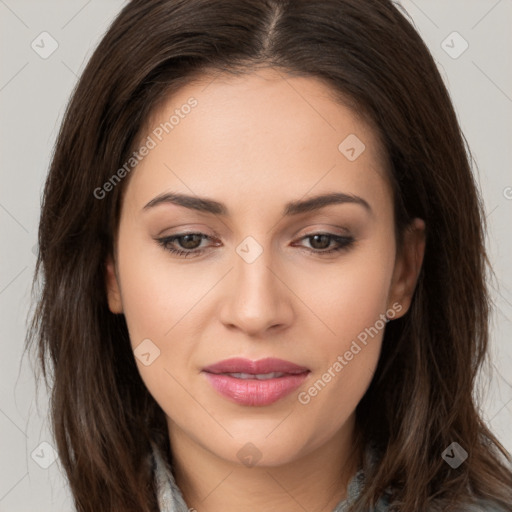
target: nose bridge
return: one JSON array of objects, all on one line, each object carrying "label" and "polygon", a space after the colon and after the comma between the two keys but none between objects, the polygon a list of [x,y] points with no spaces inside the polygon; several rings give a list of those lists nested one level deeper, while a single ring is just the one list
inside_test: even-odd
[{"label": "nose bridge", "polygon": [[236,253],[234,257],[234,270],[231,277],[232,288],[227,299],[228,304],[224,306],[223,323],[235,325],[241,329],[253,334],[278,324],[283,324],[288,320],[286,316],[286,294],[280,281],[272,268],[274,263],[272,251],[268,245],[264,247],[253,236],[247,236],[236,248]]}]

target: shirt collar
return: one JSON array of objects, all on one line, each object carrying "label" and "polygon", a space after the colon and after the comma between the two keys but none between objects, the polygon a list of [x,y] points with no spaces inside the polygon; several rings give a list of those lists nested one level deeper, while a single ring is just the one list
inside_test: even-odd
[{"label": "shirt collar", "polygon": [[[171,469],[166,461],[164,456],[153,441],[151,441],[155,472],[155,479],[157,491],[157,497],[160,512],[192,512],[195,510],[188,507],[179,488],[176,483]],[[332,512],[345,512],[349,507],[358,497],[364,485],[365,477],[363,469],[359,469],[349,482],[347,490],[347,498],[341,501]],[[374,455],[373,450],[366,454],[374,462]]]}]

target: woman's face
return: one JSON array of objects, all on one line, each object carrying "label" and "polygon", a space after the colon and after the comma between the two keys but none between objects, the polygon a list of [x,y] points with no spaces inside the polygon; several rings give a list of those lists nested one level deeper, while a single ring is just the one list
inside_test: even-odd
[{"label": "woman's face", "polygon": [[[392,194],[375,134],[354,112],[333,100],[326,85],[312,78],[292,77],[267,69],[241,77],[218,76],[184,87],[156,112],[141,140],[138,165],[131,173],[122,206],[115,264],[110,258],[106,269],[110,311],[125,315],[138,368],[148,389],[167,416],[171,438],[228,461],[245,463],[251,457],[261,465],[285,464],[352,435],[356,407],[370,383],[379,358],[386,314],[392,319],[403,315],[408,309],[423,254],[421,222],[406,236],[404,253],[396,254]],[[186,252],[188,256],[171,253],[171,249]],[[221,363],[239,357],[243,362]],[[313,200],[324,195],[329,200]]]}]

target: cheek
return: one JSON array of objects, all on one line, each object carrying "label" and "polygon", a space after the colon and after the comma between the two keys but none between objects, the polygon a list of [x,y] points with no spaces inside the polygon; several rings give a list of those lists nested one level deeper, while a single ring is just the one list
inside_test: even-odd
[{"label": "cheek", "polygon": [[355,254],[331,271],[327,279],[310,281],[314,276],[307,277],[309,282],[323,282],[329,284],[324,286],[316,285],[309,290],[308,303],[317,312],[327,329],[322,329],[323,335],[315,335],[315,376],[299,398],[299,402],[305,407],[304,414],[315,418],[324,425],[326,436],[338,428],[354,410],[369,386],[378,362],[382,340],[386,326],[385,315],[391,305],[387,304],[387,300],[393,268],[393,249],[382,246],[378,249],[365,251]]},{"label": "cheek", "polygon": [[122,230],[119,239],[119,272],[121,276],[123,308],[131,343],[139,372],[149,392],[164,410],[168,410],[171,403],[173,410],[178,411],[191,406],[190,399],[180,384],[185,381],[184,377],[195,371],[193,367],[193,355],[198,349],[201,327],[201,299],[212,285],[212,276],[198,274],[197,272],[177,270],[176,265],[170,265],[162,249],[145,241],[123,236]]},{"label": "cheek", "polygon": [[329,439],[347,420],[353,413],[369,386],[378,363],[386,322],[380,316],[386,312],[382,301],[371,296],[359,297],[352,295],[352,300],[339,299],[339,304],[346,304],[345,308],[337,309],[334,301],[331,305],[330,325],[336,334],[317,338],[315,354],[322,354],[317,357],[314,371],[308,384],[297,398],[303,409],[302,414],[305,422],[312,422],[319,426],[318,443]]},{"label": "cheek", "polygon": [[386,247],[351,253],[337,265],[324,269],[318,269],[317,275],[310,273],[304,279],[304,289],[303,294],[307,292],[307,302],[323,321],[329,331],[327,347],[331,347],[327,352],[332,352],[332,348],[341,349],[347,341],[357,337],[359,333],[372,326],[381,315],[385,313],[389,306],[387,302],[393,270],[393,252]]},{"label": "cheek", "polygon": [[176,264],[170,264],[164,250],[155,242],[144,240],[124,240],[120,235],[119,252],[119,270],[122,277],[122,290],[123,308],[132,342],[135,347],[143,338],[155,338],[168,345],[167,340],[171,339],[173,334],[186,326],[190,316],[194,316],[194,308],[211,286],[212,276],[208,279],[208,271],[203,275],[195,270],[180,269]]}]

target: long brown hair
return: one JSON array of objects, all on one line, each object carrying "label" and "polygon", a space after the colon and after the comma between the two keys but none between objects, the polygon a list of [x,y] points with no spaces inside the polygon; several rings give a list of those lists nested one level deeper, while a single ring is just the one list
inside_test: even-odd
[{"label": "long brown hair", "polygon": [[[485,224],[482,203],[470,166],[470,156],[446,89],[430,53],[409,21],[390,0],[133,0],[124,7],[93,54],[76,87],[62,123],[45,187],[38,235],[39,253],[34,278],[44,277],[25,347],[37,340],[38,362],[51,392],[51,421],[60,458],[67,475],[78,511],[157,511],[149,439],[156,439],[162,449],[170,450],[164,413],[146,389],[135,364],[124,316],[110,313],[106,299],[104,261],[113,248],[122,197],[128,178],[121,181],[103,199],[94,194],[128,160],[144,127],[160,101],[209,69],[227,73],[249,73],[261,64],[281,71],[319,79],[377,129],[389,160],[398,237],[412,217],[424,218],[427,228],[426,256],[409,313],[387,325],[380,359],[372,384],[356,409],[358,430],[365,443],[373,442],[381,458],[378,465],[366,468],[369,482],[353,510],[366,510],[390,486],[396,511],[416,511],[439,505],[443,510],[485,497],[512,512],[512,477],[509,454],[484,424],[473,396],[476,377],[487,356],[490,302],[487,286],[488,263],[484,244]],[[466,461],[455,470],[441,458],[443,451],[455,441],[470,454]]]}]

